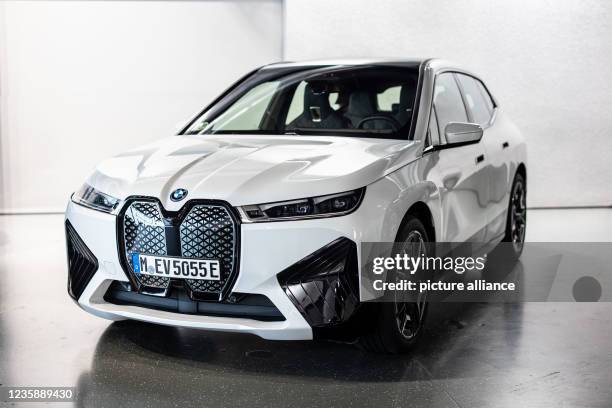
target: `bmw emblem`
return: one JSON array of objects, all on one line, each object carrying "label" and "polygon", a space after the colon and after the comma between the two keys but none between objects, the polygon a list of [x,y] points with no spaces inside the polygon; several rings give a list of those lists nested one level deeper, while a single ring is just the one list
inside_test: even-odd
[{"label": "bmw emblem", "polygon": [[176,202],[182,200],[187,196],[188,192],[186,189],[180,188],[172,192],[170,196],[171,200]]}]

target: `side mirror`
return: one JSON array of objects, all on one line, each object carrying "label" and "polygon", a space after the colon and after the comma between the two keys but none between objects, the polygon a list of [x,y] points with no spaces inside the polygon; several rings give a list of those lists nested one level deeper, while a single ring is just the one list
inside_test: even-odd
[{"label": "side mirror", "polygon": [[445,126],[445,136],[447,141],[447,145],[462,145],[475,143],[479,142],[483,135],[483,130],[480,125],[472,123],[450,122]]}]

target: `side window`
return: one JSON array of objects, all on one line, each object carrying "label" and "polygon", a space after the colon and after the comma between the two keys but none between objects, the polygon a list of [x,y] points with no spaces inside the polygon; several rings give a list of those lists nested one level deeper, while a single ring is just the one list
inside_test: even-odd
[{"label": "side window", "polygon": [[479,81],[469,76],[461,74],[456,74],[458,80],[461,85],[466,104],[471,114],[473,121],[484,127],[488,124],[491,118],[491,112],[479,87]]},{"label": "side window", "polygon": [[459,89],[452,73],[444,73],[437,76],[435,82],[433,102],[435,113],[437,117],[439,134],[444,136],[444,129],[449,122],[468,122],[468,120],[466,112]]}]

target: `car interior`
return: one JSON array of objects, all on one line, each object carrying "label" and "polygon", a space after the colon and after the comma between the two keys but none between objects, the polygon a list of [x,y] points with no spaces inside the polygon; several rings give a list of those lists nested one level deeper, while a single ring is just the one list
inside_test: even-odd
[{"label": "car interior", "polygon": [[408,127],[412,116],[416,93],[416,78],[406,77],[400,79],[386,80],[376,77],[354,77],[344,80],[333,77],[329,80],[317,79],[306,81],[295,87],[293,98],[303,98],[301,111],[297,117],[292,118],[290,111],[288,115],[285,130],[331,129],[342,130],[359,129],[373,131],[380,133],[396,133]]},{"label": "car interior", "polygon": [[410,129],[417,91],[418,71],[409,68],[377,66],[362,68],[332,68],[303,69],[297,72],[283,72],[276,76],[268,74],[264,79],[256,75],[237,88],[235,93],[192,122],[186,134],[213,134],[303,134],[338,135],[395,139],[406,139]]}]

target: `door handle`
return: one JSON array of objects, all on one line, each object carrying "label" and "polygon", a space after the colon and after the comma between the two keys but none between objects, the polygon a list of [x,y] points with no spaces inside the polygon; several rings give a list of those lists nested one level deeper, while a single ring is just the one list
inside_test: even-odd
[{"label": "door handle", "polygon": [[484,154],[482,154],[476,157],[476,164],[478,164],[484,161],[485,157]]},{"label": "door handle", "polygon": [[502,148],[504,149],[509,147],[509,144],[506,140],[504,143],[503,141]]}]

